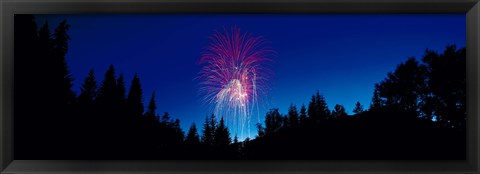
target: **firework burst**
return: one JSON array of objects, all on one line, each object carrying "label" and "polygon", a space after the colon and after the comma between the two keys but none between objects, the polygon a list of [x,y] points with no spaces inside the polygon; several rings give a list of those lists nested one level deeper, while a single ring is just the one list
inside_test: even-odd
[{"label": "firework burst", "polygon": [[224,117],[232,133],[241,136],[250,137],[251,118],[254,113],[257,117],[257,123],[259,120],[259,99],[266,93],[268,77],[271,73],[267,66],[271,59],[268,57],[275,53],[266,46],[266,40],[262,37],[253,37],[247,33],[241,33],[239,28],[233,27],[229,30],[225,29],[223,33],[217,31],[213,36],[209,37],[211,41],[204,51],[201,57],[200,62],[203,66],[200,73],[199,79],[201,79],[200,86],[200,91],[204,96],[205,102],[214,105],[214,113],[216,117]]}]

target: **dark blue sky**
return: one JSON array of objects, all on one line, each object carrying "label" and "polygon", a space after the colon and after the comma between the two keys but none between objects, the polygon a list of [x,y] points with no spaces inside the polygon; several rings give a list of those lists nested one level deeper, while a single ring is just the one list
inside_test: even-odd
[{"label": "dark blue sky", "polygon": [[[131,80],[135,72],[139,74],[144,92],[145,106],[154,90],[156,94],[158,113],[169,112],[172,117],[181,119],[182,128],[186,131],[194,121],[200,131],[206,115],[210,113],[212,107],[202,103],[202,96],[198,95],[198,81],[193,79],[198,76],[201,67],[198,63],[202,50],[209,42],[208,37],[224,27],[238,26],[243,32],[248,32],[255,36],[263,36],[270,42],[270,46],[277,52],[271,69],[274,73],[271,79],[268,96],[263,96],[263,112],[259,118],[262,123],[267,109],[277,107],[286,115],[288,106],[292,103],[299,107],[303,104],[308,105],[311,95],[318,90],[324,96],[330,108],[337,104],[343,104],[349,114],[358,100],[368,109],[373,91],[374,84],[380,81],[401,62],[410,57],[421,58],[426,48],[441,51],[449,44],[455,44],[459,47],[464,47],[466,42],[465,15],[300,15],[197,15],[162,15],[36,15],[37,22],[41,25],[48,20],[52,29],[62,20],[66,18],[71,27],[69,32],[71,39],[67,56],[67,62],[74,77],[74,90],[78,92],[81,84],[91,68],[95,70],[98,82],[103,80],[104,73],[110,64],[114,65],[117,73],[124,73],[128,92]],[[256,116],[252,120],[251,132],[253,137],[256,131],[253,125],[258,121]]]}]

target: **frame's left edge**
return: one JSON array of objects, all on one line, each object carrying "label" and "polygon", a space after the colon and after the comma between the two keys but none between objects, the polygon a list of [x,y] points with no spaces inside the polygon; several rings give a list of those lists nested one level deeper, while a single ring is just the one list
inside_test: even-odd
[{"label": "frame's left edge", "polygon": [[0,74],[0,122],[1,127],[0,132],[0,172],[4,171],[7,167],[14,159],[13,148],[14,148],[13,141],[13,71],[13,35],[7,33],[13,33],[13,9],[8,5],[12,2],[4,1],[0,1],[0,9],[1,13],[0,26],[1,30],[0,35],[1,40],[0,41],[0,65],[1,69]]},{"label": "frame's left edge", "polygon": [[[14,15],[13,2],[4,0],[0,0],[0,39],[0,65],[0,146],[0,173],[2,173],[13,160],[14,155],[13,152],[13,100],[13,77],[13,35],[6,33],[13,33],[13,25]],[[473,60],[466,60],[475,67],[479,67],[480,61],[477,60],[480,56],[479,47],[480,35],[479,33],[480,7],[477,3],[467,14],[467,21],[470,20],[475,21],[466,25],[475,25],[475,30],[470,32],[467,28],[467,33],[471,33],[473,37],[467,38],[467,45],[473,46],[467,51],[467,55],[477,58]],[[480,135],[478,128],[474,127],[473,129],[468,136],[472,138],[473,135],[474,144],[470,143],[468,148],[474,152],[473,154],[468,156],[470,162],[469,166],[474,167],[473,169],[477,174],[479,171],[479,166],[480,148],[478,145],[478,135]],[[472,87],[468,86],[472,90],[474,91],[474,99],[468,99],[468,101],[472,101],[475,105],[468,110],[468,112],[473,112],[477,118],[473,118],[474,123],[469,124],[471,125],[480,125],[480,119],[478,119],[478,107],[480,107],[478,100],[480,96],[478,83],[480,70],[472,69],[474,76],[469,78],[474,78],[475,83]]]}]

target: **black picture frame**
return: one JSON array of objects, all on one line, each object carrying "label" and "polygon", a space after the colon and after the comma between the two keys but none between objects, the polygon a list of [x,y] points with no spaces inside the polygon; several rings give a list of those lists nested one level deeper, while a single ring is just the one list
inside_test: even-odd
[{"label": "black picture frame", "polygon": [[[477,0],[438,0],[434,2],[427,0],[281,0],[238,1],[230,0],[136,0],[0,0],[0,7],[1,18],[0,23],[0,68],[0,169],[1,173],[50,173],[54,172],[67,173],[114,173],[118,172],[125,173],[209,173],[213,172],[228,173],[262,172],[267,173],[329,173],[333,172],[352,173],[378,172],[383,173],[409,173],[413,172],[422,173],[479,173],[479,160],[480,152],[478,127],[480,123],[479,114],[479,74],[480,65],[478,60],[480,56],[480,6]],[[254,13],[258,14],[273,13],[339,13],[362,14],[368,13],[399,14],[433,14],[455,13],[466,14],[467,36],[467,123],[467,160],[463,161],[315,161],[178,161],[48,161],[14,160],[13,150],[14,146],[13,128],[14,116],[13,107],[14,91],[13,80],[14,82],[13,67],[14,61],[13,48],[14,14],[81,14],[152,13]]]}]

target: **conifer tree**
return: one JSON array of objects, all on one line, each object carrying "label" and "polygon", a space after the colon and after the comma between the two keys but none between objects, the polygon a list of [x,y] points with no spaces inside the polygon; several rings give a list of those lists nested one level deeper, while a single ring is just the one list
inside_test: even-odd
[{"label": "conifer tree", "polygon": [[362,113],[364,111],[363,108],[363,104],[362,106],[358,100],[356,104],[355,103],[355,108],[353,109],[353,113],[358,114]]},{"label": "conifer tree", "polygon": [[215,137],[218,125],[217,126],[217,121],[214,114],[212,114],[210,118],[210,122],[211,134],[212,139],[215,139]]},{"label": "conifer tree", "polygon": [[168,112],[165,112],[163,116],[162,117],[160,122],[163,124],[170,124],[172,118],[170,116]]},{"label": "conifer tree", "polygon": [[317,122],[319,121],[328,119],[331,115],[330,110],[329,111],[328,106],[325,99],[323,95],[320,95],[319,91],[317,91],[315,97],[316,103],[315,101],[318,116],[317,117]]},{"label": "conifer tree", "polygon": [[126,93],[124,79],[123,74],[120,74],[118,79],[117,80],[116,85],[117,83],[117,90],[116,88],[117,96],[117,100],[123,103],[120,104],[123,104],[125,100],[125,91]]},{"label": "conifer tree", "polygon": [[234,144],[238,144],[239,143],[237,134],[235,134],[233,142]]},{"label": "conifer tree", "polygon": [[282,126],[283,119],[280,113],[279,112],[278,108],[273,108],[275,109],[272,109],[268,112],[267,113],[265,119],[265,134],[268,135],[275,134],[273,133],[278,132],[283,125]]},{"label": "conifer tree", "polygon": [[73,85],[73,80],[72,75],[68,69],[68,66],[66,62],[65,56],[68,50],[68,40],[70,40],[70,36],[67,33],[70,27],[64,19],[55,30],[53,36],[54,34],[54,44],[55,46],[54,51],[55,67],[56,73],[58,73],[61,84],[62,89],[61,89],[63,101],[67,106],[64,107],[69,107],[68,105],[74,104],[76,96],[72,89]]},{"label": "conifer tree", "polygon": [[98,99],[103,108],[106,109],[111,112],[111,110],[116,109],[112,104],[115,103],[116,95],[116,91],[117,85],[115,75],[115,70],[113,65],[110,65],[108,70],[106,72],[100,88]]},{"label": "conifer tree", "polygon": [[41,56],[45,56],[43,58],[46,62],[51,63],[53,63],[53,51],[55,47],[51,32],[47,21],[45,21],[44,25],[41,27],[38,33],[39,51]]},{"label": "conifer tree", "polygon": [[315,95],[312,95],[311,100],[309,103],[308,108],[308,118],[310,118],[310,122],[311,124],[315,124],[319,119],[318,117],[318,113]]},{"label": "conifer tree", "polygon": [[155,96],[155,92],[153,92],[149,103],[148,108],[145,114],[145,119],[147,123],[147,124],[152,126],[157,125],[158,121],[158,119],[156,115],[156,111]]},{"label": "conifer tree", "polygon": [[299,118],[298,112],[296,106],[292,104],[291,104],[288,111],[289,121],[289,122],[292,128],[293,126],[294,128],[298,126]]},{"label": "conifer tree", "polygon": [[202,131],[202,143],[205,145],[212,145],[213,141],[212,132],[213,132],[212,128],[213,129],[210,124],[210,117],[209,118],[207,114]]},{"label": "conifer tree", "polygon": [[131,83],[126,102],[126,107],[128,115],[131,117],[134,122],[134,124],[139,124],[139,121],[144,111],[143,96],[142,88],[141,87],[140,80],[137,73],[135,73]]},{"label": "conifer tree", "polygon": [[198,146],[200,143],[199,134],[198,136],[197,129],[195,123],[192,123],[192,124],[189,129],[187,135],[185,142],[187,145],[192,146]]},{"label": "conifer tree", "polygon": [[89,72],[88,76],[85,78],[84,82],[81,87],[81,92],[79,96],[79,103],[83,109],[91,108],[95,99],[96,99],[98,91],[97,83],[95,78],[95,74],[93,69],[92,68]]},{"label": "conifer tree", "polygon": [[225,125],[223,117],[221,117],[220,121],[215,131],[215,135],[214,137],[215,141],[215,145],[219,147],[223,147],[224,148],[230,145],[231,141],[230,134],[227,127]]},{"label": "conifer tree", "polygon": [[302,105],[301,109],[300,110],[300,117],[299,115],[300,119],[300,124],[302,125],[306,125],[307,123],[308,118],[307,115],[305,105]]}]

